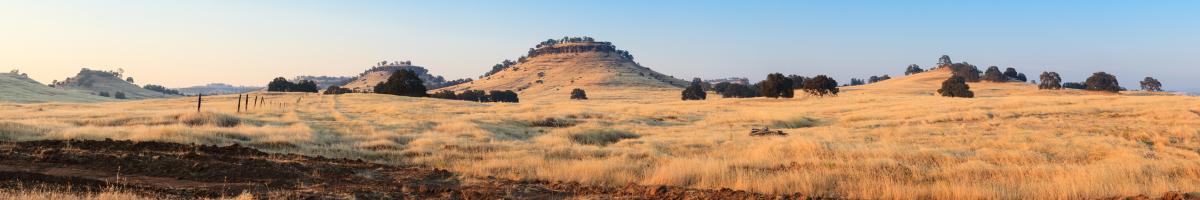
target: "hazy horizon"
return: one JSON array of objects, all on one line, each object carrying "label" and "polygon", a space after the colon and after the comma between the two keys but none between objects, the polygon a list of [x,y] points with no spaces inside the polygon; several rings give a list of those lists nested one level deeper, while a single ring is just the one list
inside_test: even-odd
[{"label": "hazy horizon", "polygon": [[544,1],[397,2],[383,1],[332,2],[320,1],[123,1],[119,3],[96,1],[0,1],[0,26],[9,31],[0,32],[0,69],[18,69],[44,83],[72,76],[81,68],[112,70],[122,68],[139,83],[183,87],[217,83],[263,86],[272,78],[304,75],[353,76],[381,61],[410,61],[448,79],[475,78],[503,59],[515,59],[542,40],[567,36],[590,36],[631,52],[639,64],[681,79],[739,77],[761,80],[770,72],[805,75],[828,74],[841,81],[878,75],[901,76],[908,63],[930,68],[940,55],[950,55],[955,62],[968,62],[983,68],[990,66],[1013,67],[1034,79],[1043,71],[1058,71],[1067,82],[1081,81],[1096,70],[1116,74],[1124,87],[1137,90],[1140,79],[1150,75],[1162,81],[1166,90],[1200,91],[1200,80],[1191,78],[1197,74],[1200,15],[1194,11],[1200,3],[1185,1],[1153,2],[1040,1],[992,2],[924,1],[814,2],[770,1],[746,2],[688,1],[654,1],[562,2]]}]

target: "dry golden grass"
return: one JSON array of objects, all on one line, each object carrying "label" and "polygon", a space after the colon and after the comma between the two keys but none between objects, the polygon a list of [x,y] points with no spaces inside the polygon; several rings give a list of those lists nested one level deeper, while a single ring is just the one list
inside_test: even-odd
[{"label": "dry golden grass", "polygon": [[[989,83],[971,84],[980,98],[968,99],[936,97],[924,88],[910,89],[898,78],[894,83],[845,88],[847,92],[837,97],[802,97],[794,99],[710,99],[706,101],[678,101],[679,90],[589,90],[589,101],[568,101],[568,92],[539,94],[518,104],[470,102],[364,94],[333,95],[267,94],[279,106],[234,113],[236,96],[206,97],[205,114],[195,114],[194,98],[87,104],[0,104],[0,140],[64,139],[130,139],[212,144],[236,143],[275,152],[358,158],[399,165],[416,164],[443,168],[473,176],[494,176],[518,179],[543,179],[617,185],[629,183],[674,185],[701,188],[729,188],[771,193],[795,193],[867,199],[1083,199],[1143,194],[1158,195],[1168,191],[1200,191],[1200,98],[1187,96],[1115,95],[1077,91],[1038,91],[1019,83]],[[785,137],[750,137],[748,130],[760,127],[779,128],[790,134]],[[548,117],[569,124],[565,127],[537,126]]]},{"label": "dry golden grass", "polygon": [[[152,195],[143,195],[132,192],[124,191],[117,188],[109,188],[99,192],[73,192],[55,189],[51,189],[42,187],[33,187],[31,188],[0,189],[0,200],[168,200],[177,198],[164,197]],[[217,198],[213,200],[251,200],[255,198],[248,193],[244,193],[238,196],[223,198]]]}]

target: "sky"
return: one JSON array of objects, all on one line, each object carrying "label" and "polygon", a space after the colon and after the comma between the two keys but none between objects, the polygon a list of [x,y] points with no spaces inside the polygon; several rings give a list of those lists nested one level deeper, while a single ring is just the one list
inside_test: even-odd
[{"label": "sky", "polygon": [[124,0],[118,1],[0,0],[0,69],[17,69],[44,83],[72,76],[82,68],[113,70],[121,68],[138,83],[182,87],[218,82],[239,85],[265,85],[271,78],[304,75],[353,76],[382,60],[409,60],[447,78],[478,77],[499,61],[517,58],[540,41],[567,36],[590,36],[631,52],[641,65],[678,78],[746,77],[759,81],[772,72],[803,75],[830,75],[842,81],[886,74],[898,78],[909,63],[931,68],[941,55],[950,55],[955,62],[968,62],[983,68],[989,66],[1012,67],[1034,78],[1043,71],[1057,71],[1067,82],[1081,81],[1094,72],[1103,71],[1116,75],[1123,86],[1137,90],[1139,81],[1148,75],[1159,79],[1167,90],[1200,91],[1200,25],[1200,1],[790,1],[732,1],[662,0],[550,1],[528,0],[494,1],[374,1],[242,0]]}]

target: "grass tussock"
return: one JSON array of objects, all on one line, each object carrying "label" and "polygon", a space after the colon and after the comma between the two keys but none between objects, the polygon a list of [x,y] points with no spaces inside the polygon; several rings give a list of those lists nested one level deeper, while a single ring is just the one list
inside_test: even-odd
[{"label": "grass tussock", "polygon": [[615,143],[621,140],[628,139],[632,139],[640,137],[639,135],[619,130],[609,129],[600,129],[596,130],[590,130],[579,133],[572,134],[569,136],[572,141],[579,144],[604,146]]},{"label": "grass tussock", "polygon": [[807,117],[793,118],[795,119],[775,121],[771,126],[773,128],[794,129],[799,128],[807,128],[814,127],[819,125],[819,120]]},{"label": "grass tussock", "polygon": [[180,114],[175,117],[178,122],[191,126],[198,126],[211,125],[221,127],[234,127],[239,125],[241,121],[238,117],[226,114],[206,112],[194,113]]}]

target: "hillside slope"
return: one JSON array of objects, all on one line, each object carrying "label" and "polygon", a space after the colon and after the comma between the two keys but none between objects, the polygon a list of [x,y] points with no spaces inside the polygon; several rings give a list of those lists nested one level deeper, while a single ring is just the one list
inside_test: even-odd
[{"label": "hillside slope", "polygon": [[498,71],[474,81],[445,88],[452,91],[473,90],[515,90],[523,96],[536,96],[558,94],[559,96],[567,94],[574,88],[582,88],[590,92],[594,90],[625,90],[629,89],[650,90],[675,90],[687,86],[689,82],[659,73],[636,63],[628,53],[617,49],[611,43],[590,41],[561,41],[550,43],[544,43],[531,51],[527,58],[506,68],[498,68]]},{"label": "hillside slope", "polygon": [[20,74],[4,73],[0,73],[0,101],[6,102],[27,103],[52,102],[95,102],[108,101],[113,99],[84,93],[79,91],[59,89],[47,86]]},{"label": "hillside slope", "polygon": [[84,68],[76,76],[68,78],[64,81],[56,83],[55,87],[82,91],[86,93],[92,93],[96,94],[103,93],[108,93],[113,96],[118,92],[124,93],[126,99],[142,99],[161,98],[178,97],[178,95],[170,95],[155,91],[145,89],[124,80],[123,80],[112,72],[95,70]]}]

